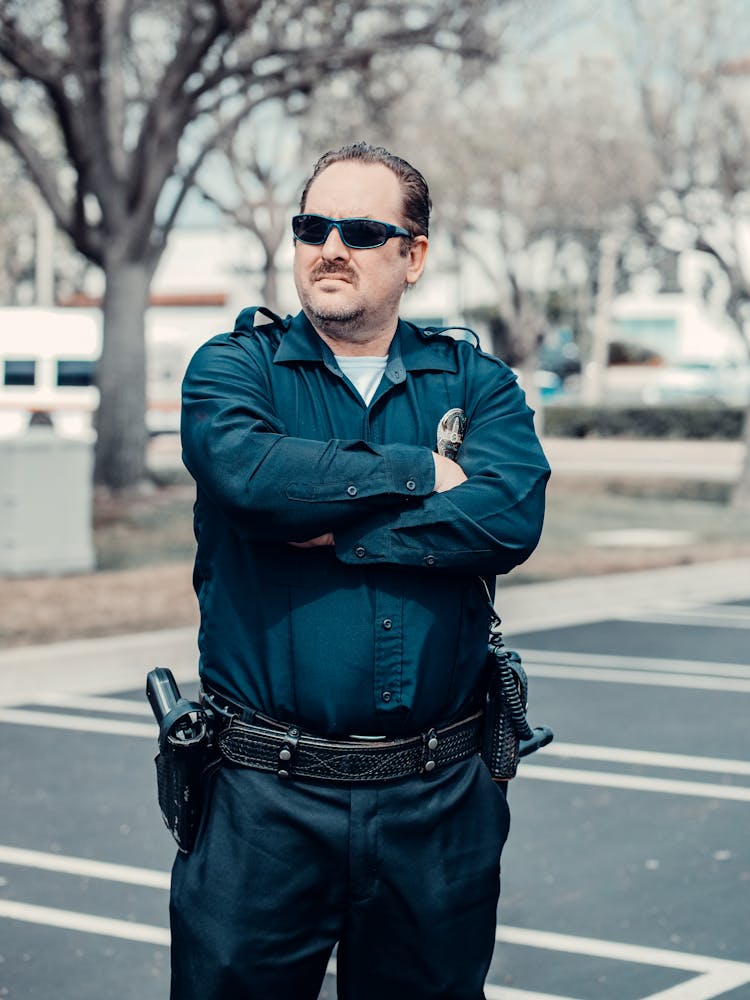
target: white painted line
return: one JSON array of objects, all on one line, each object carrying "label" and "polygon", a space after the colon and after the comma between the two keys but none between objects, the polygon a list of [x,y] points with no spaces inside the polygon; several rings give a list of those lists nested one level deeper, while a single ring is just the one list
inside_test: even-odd
[{"label": "white painted line", "polygon": [[624,620],[648,623],[671,624],[682,624],[709,627],[745,629],[750,628],[750,610],[746,608],[727,608],[715,606],[691,608],[666,608],[658,610],[638,612],[637,618],[629,615]]},{"label": "white painted line", "polygon": [[[10,864],[167,890],[170,884],[169,873],[155,870],[95,861],[87,859],[27,850],[0,845],[0,863]],[[674,989],[689,989],[691,993],[685,993],[684,1000],[707,1000],[730,988],[741,985],[750,980],[750,966],[740,970],[732,969],[714,972],[685,984],[681,984]],[[487,984],[485,991],[488,1000],[573,1000],[570,998]],[[515,937],[513,943],[519,944],[524,943],[536,946],[536,941],[524,941],[525,930],[501,928],[501,934],[507,930]],[[647,1000],[683,1000],[683,993],[657,994]],[[336,962],[332,959],[328,967],[328,974],[336,975]],[[33,913],[38,917],[43,916],[44,908],[36,908]],[[95,933],[105,933],[98,924]],[[589,948],[587,940],[582,938],[584,948]],[[718,982],[720,989],[710,993]],[[77,929],[87,929],[80,925]],[[119,921],[114,925],[119,928]],[[67,911],[51,911],[57,913]]]},{"label": "white painted line", "polygon": [[[708,1000],[719,994],[706,988],[726,990],[750,982],[750,964],[654,948],[542,931],[503,926],[495,929],[497,943],[516,945],[675,969],[705,974],[698,979],[652,996],[646,1000]],[[0,900],[0,918],[31,923],[168,947],[171,934],[167,928],[7,900]],[[563,997],[511,989],[491,985],[487,989],[488,1000],[568,1000]],[[330,960],[327,971],[333,976],[336,972],[335,960]],[[693,984],[700,989],[695,992],[679,993],[676,989],[689,989]]]},{"label": "white painted line", "polygon": [[553,995],[514,988],[486,983],[484,987],[484,993],[486,1000],[574,1000],[574,998],[566,997],[557,994]]},{"label": "white painted line", "polygon": [[577,784],[618,789],[641,791],[746,802],[750,802],[750,787],[730,786],[704,782],[695,782],[619,774],[600,771],[592,771],[522,763],[518,773],[521,777],[538,780]]},{"label": "white painted line", "polygon": [[145,700],[145,694],[143,701],[137,701],[125,699],[78,695],[73,693],[51,692],[33,699],[33,704],[50,707],[78,709],[105,714],[143,715],[153,718],[151,707]]},{"label": "white painted line", "polygon": [[158,734],[155,723],[151,725],[121,720],[103,719],[80,717],[48,712],[41,712],[32,710],[0,708],[0,723],[36,726],[75,731],[150,738],[156,743]]},{"label": "white painted line", "polygon": [[648,996],[642,1000],[711,1000],[750,982],[750,971],[741,971],[723,970],[709,973]]},{"label": "white painted line", "polygon": [[83,913],[28,904],[9,900],[0,900],[0,918],[45,925],[88,933],[163,946],[170,946],[170,933],[168,929],[156,926],[109,918]]},{"label": "white painted line", "polygon": [[734,679],[710,676],[688,676],[672,673],[650,672],[635,670],[602,669],[586,667],[567,666],[551,664],[526,664],[530,676],[554,679],[564,679],[647,686],[659,686],[692,690],[705,690],[746,694],[750,693],[750,679]]},{"label": "white painted line", "polygon": [[[575,1000],[575,998],[530,991],[487,983],[484,988],[484,993],[486,1000]],[[331,958],[327,964],[326,975],[337,976],[337,964],[335,958]]]},{"label": "white painted line", "polygon": [[737,618],[729,620],[720,616],[683,613],[663,613],[656,612],[625,616],[621,619],[635,624],[641,623],[646,624],[673,625],[706,628],[744,630],[750,629],[750,619],[741,619]]},{"label": "white painted line", "polygon": [[658,767],[690,771],[696,771],[750,776],[750,761],[696,756],[571,743],[555,741],[546,747],[544,753],[545,757],[552,756]]},{"label": "white painted line", "polygon": [[662,673],[674,673],[697,674],[701,676],[709,676],[750,678],[750,664],[728,663],[695,659],[690,660],[650,657],[627,656],[608,654],[539,650],[524,650],[519,650],[525,664],[548,664],[596,667],[602,669],[642,670],[648,672],[655,669]]},{"label": "white painted line", "polygon": [[98,861],[71,856],[52,854],[0,845],[0,864],[8,864],[80,876],[161,889],[170,889],[170,877],[169,873],[151,869]]},{"label": "white painted line", "polygon": [[632,944],[544,931],[500,925],[496,929],[496,941],[502,944],[527,946],[539,949],[564,952],[574,954],[699,973],[730,973],[750,978],[750,964],[707,956]]}]

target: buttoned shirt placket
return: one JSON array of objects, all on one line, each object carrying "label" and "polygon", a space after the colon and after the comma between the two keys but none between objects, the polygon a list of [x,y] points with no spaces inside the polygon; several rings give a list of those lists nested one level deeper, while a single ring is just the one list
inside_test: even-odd
[{"label": "buttoned shirt placket", "polygon": [[[403,625],[403,600],[380,587],[373,587],[374,602],[373,671],[373,698],[376,711],[380,714],[390,715],[398,712],[402,705]],[[334,361],[326,359],[324,363],[329,370],[338,377],[362,408],[362,438],[368,442],[381,443],[373,427],[377,424],[377,413],[387,402],[387,395],[406,379],[405,367],[395,342],[382,379],[368,407]],[[364,565],[361,571],[367,576],[373,572]]]}]

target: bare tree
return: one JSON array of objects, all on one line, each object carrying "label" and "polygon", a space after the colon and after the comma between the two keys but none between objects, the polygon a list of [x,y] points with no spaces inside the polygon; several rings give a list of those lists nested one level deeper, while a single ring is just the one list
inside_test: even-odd
[{"label": "bare tree", "polygon": [[0,303],[13,305],[27,303],[33,296],[36,207],[33,188],[23,174],[17,159],[10,150],[0,148]]},{"label": "bare tree", "polygon": [[618,234],[620,246],[626,246],[634,219],[653,194],[657,174],[647,144],[628,127],[634,116],[619,100],[617,68],[612,58],[580,59],[573,68],[562,70],[547,59],[543,50],[516,60],[507,57],[496,71],[471,82],[447,77],[442,86],[434,79],[429,103],[404,101],[395,120],[403,142],[430,165],[430,179],[436,195],[436,223],[448,232],[455,254],[471,255],[496,291],[496,307],[501,321],[494,325],[503,338],[494,344],[495,351],[513,364],[533,371],[539,344],[546,328],[546,305],[551,291],[585,281],[588,312],[598,292],[599,276],[610,271],[600,267],[602,245],[612,245],[611,233]]},{"label": "bare tree", "polygon": [[[298,198],[305,176],[302,153],[302,141],[297,120],[288,114],[282,102],[269,102],[248,118],[231,138],[217,151],[223,154],[223,162],[214,170],[199,178],[197,185],[203,196],[217,206],[231,223],[251,232],[260,251],[261,301],[275,312],[280,308],[278,288],[277,255],[285,239],[290,241],[289,216]],[[262,116],[262,123],[255,120]]]},{"label": "bare tree", "polygon": [[368,66],[385,53],[429,45],[451,53],[482,53],[494,36],[493,17],[510,0],[426,0],[418,5],[403,5],[397,0],[326,0],[313,4],[297,0],[137,0],[5,0],[0,10],[0,136],[15,149],[52,211],[58,226],[69,235],[76,248],[104,271],[104,342],[98,377],[101,395],[95,468],[96,481],[117,489],[136,483],[145,475],[145,354],[143,320],[152,277],[183,202],[211,150],[228,137],[256,106],[273,97],[304,101],[322,77]]},{"label": "bare tree", "polygon": [[87,262],[73,249],[67,236],[55,229],[48,207],[26,175],[23,166],[10,148],[0,145],[0,303],[7,305],[51,305],[55,296],[66,297],[82,285]]},{"label": "bare tree", "polygon": [[[714,286],[720,281],[725,288],[724,307],[750,353],[750,261],[747,254],[747,240],[750,229],[750,95],[750,34],[744,4],[735,0],[660,0],[656,4],[630,0],[635,36],[627,55],[642,113],[642,123],[660,170],[658,193],[641,215],[640,226],[648,238],[679,250],[693,249],[702,252],[713,265]],[[746,454],[743,472],[732,494],[735,505],[750,507],[750,410],[745,421]]]}]

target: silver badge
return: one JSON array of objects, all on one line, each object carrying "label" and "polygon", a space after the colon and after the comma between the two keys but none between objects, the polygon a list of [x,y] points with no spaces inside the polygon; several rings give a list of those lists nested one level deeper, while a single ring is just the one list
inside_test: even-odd
[{"label": "silver badge", "polygon": [[441,455],[455,461],[460,447],[463,441],[467,420],[466,415],[461,408],[452,408],[443,415],[438,424],[437,431],[437,452]]}]

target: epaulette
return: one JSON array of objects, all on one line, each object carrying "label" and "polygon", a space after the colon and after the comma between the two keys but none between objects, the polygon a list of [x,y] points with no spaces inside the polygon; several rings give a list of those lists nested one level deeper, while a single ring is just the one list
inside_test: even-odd
[{"label": "epaulette", "polygon": [[[269,331],[273,329],[285,330],[291,321],[291,315],[283,319],[266,307],[261,306],[245,307],[237,316],[231,336],[251,335],[259,331]],[[271,321],[257,326],[256,318],[259,313]]]},{"label": "epaulette", "polygon": [[480,348],[480,340],[476,332],[469,328],[460,326],[454,326],[438,327],[430,326],[422,328],[410,323],[417,330],[419,334],[428,339],[437,336],[446,336],[456,342],[464,342],[469,343],[476,348]]}]

